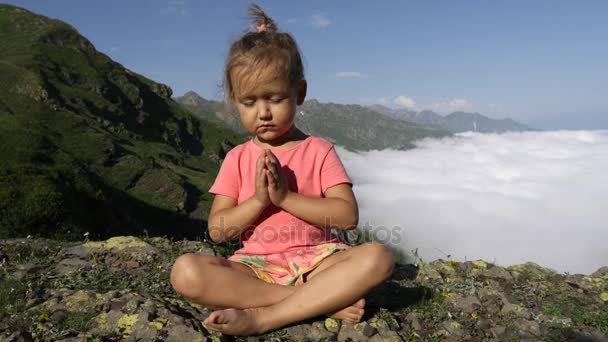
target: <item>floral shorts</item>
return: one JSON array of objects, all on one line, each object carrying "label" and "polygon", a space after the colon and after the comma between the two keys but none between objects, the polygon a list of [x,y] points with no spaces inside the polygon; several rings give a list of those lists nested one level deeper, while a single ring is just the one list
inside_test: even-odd
[{"label": "floral shorts", "polygon": [[280,253],[265,255],[253,255],[235,254],[228,258],[229,260],[247,265],[254,271],[258,278],[269,283],[298,286],[304,283],[304,275],[317,267],[322,260],[334,253],[350,248],[350,246],[339,242],[337,243],[327,243],[315,246],[294,248]]}]

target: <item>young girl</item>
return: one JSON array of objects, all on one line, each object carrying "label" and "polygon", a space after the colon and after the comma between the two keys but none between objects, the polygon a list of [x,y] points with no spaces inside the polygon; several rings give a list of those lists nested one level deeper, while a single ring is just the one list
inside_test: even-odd
[{"label": "young girl", "polygon": [[245,34],[231,46],[226,64],[225,77],[226,96],[238,111],[243,125],[255,137],[234,148],[226,155],[216,180],[208,192],[216,195],[208,218],[209,234],[214,241],[221,243],[239,235],[244,246],[228,259],[191,253],[178,257],[171,271],[171,283],[175,290],[190,300],[215,310],[203,323],[210,329],[231,335],[258,335],[297,321],[323,315],[354,323],[360,320],[364,312],[365,301],[363,296],[390,276],[394,267],[390,251],[382,244],[368,243],[353,247],[344,244],[331,234],[331,229],[354,229],[358,221],[358,206],[351,188],[352,183],[331,143],[319,137],[307,136],[294,125],[296,106],[303,104],[307,89],[301,57],[296,43],[288,33],[279,32],[275,23],[257,5],[252,5],[249,14],[254,20],[254,31]]}]

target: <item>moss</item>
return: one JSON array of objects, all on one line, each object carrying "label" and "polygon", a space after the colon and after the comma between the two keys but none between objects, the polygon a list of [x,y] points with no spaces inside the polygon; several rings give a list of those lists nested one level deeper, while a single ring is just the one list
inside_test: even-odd
[{"label": "moss", "polygon": [[85,311],[93,309],[100,303],[95,302],[100,296],[99,294],[84,290],[79,290],[70,295],[65,297],[63,301],[67,310],[72,311]]},{"label": "moss", "polygon": [[132,329],[133,323],[134,325],[137,320],[140,314],[134,314],[130,315],[126,314],[128,315],[123,315],[118,321],[116,326],[120,329],[124,329],[123,333],[128,336],[132,333]]},{"label": "moss", "polygon": [[339,328],[339,324],[337,320],[330,318],[326,318],[325,323],[324,323],[326,328],[331,331],[334,331],[338,329]]},{"label": "moss", "polygon": [[148,325],[155,327],[157,330],[161,330],[163,328],[163,324],[159,322],[155,321],[151,321],[153,322],[149,322]]},{"label": "moss", "polygon": [[488,267],[487,263],[482,260],[476,260],[472,262],[474,266],[478,268],[485,269]]},{"label": "moss", "polygon": [[109,249],[113,248],[118,250],[122,250],[129,247],[149,247],[150,245],[135,237],[131,236],[117,236],[109,239],[105,241],[90,241],[83,244],[83,247],[94,248],[104,248]]}]

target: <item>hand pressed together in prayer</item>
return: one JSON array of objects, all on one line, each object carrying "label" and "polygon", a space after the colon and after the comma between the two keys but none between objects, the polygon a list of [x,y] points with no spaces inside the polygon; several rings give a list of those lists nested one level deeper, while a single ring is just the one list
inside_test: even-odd
[{"label": "hand pressed together in prayer", "polygon": [[289,193],[289,188],[284,174],[281,168],[281,165],[277,157],[269,150],[265,150],[265,159],[264,157],[265,165],[264,171],[266,175],[268,187],[268,193],[271,203],[279,208],[283,202],[287,197]]},{"label": "hand pressed together in prayer", "polygon": [[281,165],[277,157],[269,150],[264,150],[258,159],[256,165],[256,178],[255,185],[256,189],[255,196],[265,208],[270,204],[280,207],[282,203],[289,193],[289,189],[284,175],[281,169]]}]

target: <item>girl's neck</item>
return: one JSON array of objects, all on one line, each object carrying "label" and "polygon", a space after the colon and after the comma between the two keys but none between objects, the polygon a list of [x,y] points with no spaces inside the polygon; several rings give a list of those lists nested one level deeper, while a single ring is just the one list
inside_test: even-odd
[{"label": "girl's neck", "polygon": [[254,143],[259,146],[265,149],[267,148],[272,149],[290,148],[295,145],[302,140],[308,137],[307,135],[300,130],[294,125],[293,125],[289,131],[282,136],[276,139],[270,140],[265,140],[261,139],[257,136],[254,137]]}]

